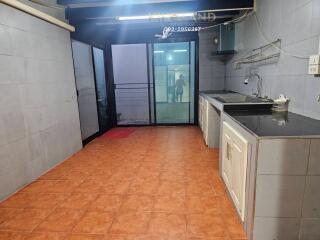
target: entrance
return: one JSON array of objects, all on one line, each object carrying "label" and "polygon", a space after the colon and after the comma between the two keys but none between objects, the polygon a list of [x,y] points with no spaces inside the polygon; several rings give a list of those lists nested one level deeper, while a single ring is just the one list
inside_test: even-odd
[{"label": "entrance", "polygon": [[189,42],[162,43],[140,44],[117,44],[111,46],[112,54],[114,85],[116,112],[118,126],[129,125],[178,124],[194,124],[195,114],[195,42]]}]

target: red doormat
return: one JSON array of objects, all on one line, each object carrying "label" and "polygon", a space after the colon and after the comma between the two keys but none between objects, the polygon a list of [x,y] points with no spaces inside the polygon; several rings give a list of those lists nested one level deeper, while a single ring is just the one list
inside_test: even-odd
[{"label": "red doormat", "polygon": [[115,128],[113,129],[112,129],[103,135],[102,136],[102,137],[110,139],[119,138],[126,138],[130,136],[135,130],[134,128]]}]

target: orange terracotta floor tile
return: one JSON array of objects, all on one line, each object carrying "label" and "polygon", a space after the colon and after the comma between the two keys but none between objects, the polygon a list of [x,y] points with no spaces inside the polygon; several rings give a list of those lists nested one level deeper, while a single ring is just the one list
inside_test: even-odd
[{"label": "orange terracotta floor tile", "polygon": [[101,194],[103,195],[98,195],[98,197],[93,201],[91,203],[89,207],[90,210],[93,211],[99,211],[116,212],[119,210],[122,204],[123,200],[123,196],[119,195],[113,195]]},{"label": "orange terracotta floor tile", "polygon": [[0,230],[9,231],[31,231],[35,229],[52,211],[53,210],[47,209],[24,209],[24,210],[18,213],[15,217],[3,222],[0,226]]},{"label": "orange terracotta floor tile", "polygon": [[91,193],[79,193],[75,192],[68,196],[68,198],[63,201],[59,204],[58,203],[58,208],[74,209],[76,210],[77,209],[81,210],[81,209],[85,210],[85,209],[89,208],[90,204],[96,199],[98,195],[95,192]]},{"label": "orange terracotta floor tile", "polygon": [[48,232],[44,233],[37,233],[33,232],[35,233],[30,233],[26,238],[25,240],[62,240],[66,239],[67,235],[67,233]]},{"label": "orange terracotta floor tile", "polygon": [[151,215],[152,214],[148,212],[132,211],[125,211],[127,212],[122,212],[118,213],[111,227],[110,232],[116,234],[143,234],[147,233]]},{"label": "orange terracotta floor tile", "polygon": [[85,214],[80,221],[75,226],[72,231],[74,233],[78,233],[97,234],[106,234],[108,231],[112,223],[113,219],[113,215],[112,213],[104,212],[92,212],[90,211],[85,213]]},{"label": "orange terracotta floor tile", "polygon": [[97,138],[71,157],[30,184],[6,200],[0,203],[0,240],[9,240],[13,239],[24,240],[159,240],[224,240],[247,239],[236,212],[228,196],[223,182],[219,175],[219,149],[209,149],[205,146],[201,132],[198,127],[140,127],[127,138],[115,139]]},{"label": "orange terracotta floor tile", "polygon": [[105,235],[97,234],[72,234],[68,236],[65,240],[106,240]]},{"label": "orange terracotta floor tile", "polygon": [[200,237],[204,238],[209,239],[216,237],[227,237],[228,233],[224,224],[224,222],[221,216],[220,215],[202,214],[189,214],[191,215],[187,215],[188,227],[188,236],[195,237]]},{"label": "orange terracotta floor tile", "polygon": [[169,195],[167,196],[157,196],[155,199],[154,211],[162,212],[181,213],[185,213],[186,209],[186,200],[185,196],[181,195]]},{"label": "orange terracotta floor tile", "polygon": [[120,210],[122,211],[120,212],[133,211],[151,211],[153,210],[154,202],[154,197],[151,195],[130,195],[125,198],[125,199]]},{"label": "orange terracotta floor tile", "polygon": [[18,232],[1,232],[0,230],[0,240],[25,240],[28,235],[29,234]]},{"label": "orange terracotta floor tile", "polygon": [[83,211],[66,209],[57,209],[49,215],[35,230],[37,232],[70,232],[76,223],[79,222],[84,212]]},{"label": "orange terracotta floor tile", "polygon": [[182,214],[164,213],[153,213],[152,216],[150,223],[149,229],[149,233],[151,234],[158,235],[167,236],[168,239],[173,239],[171,240],[178,239],[184,239],[186,238],[187,230],[187,225],[186,216]]}]

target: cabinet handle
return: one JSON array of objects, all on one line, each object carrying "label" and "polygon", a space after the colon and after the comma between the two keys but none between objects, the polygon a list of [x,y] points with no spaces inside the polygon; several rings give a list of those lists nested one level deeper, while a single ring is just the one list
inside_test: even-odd
[{"label": "cabinet handle", "polygon": [[227,159],[230,160],[231,160],[231,154],[230,149],[230,145],[231,144],[227,143]]}]

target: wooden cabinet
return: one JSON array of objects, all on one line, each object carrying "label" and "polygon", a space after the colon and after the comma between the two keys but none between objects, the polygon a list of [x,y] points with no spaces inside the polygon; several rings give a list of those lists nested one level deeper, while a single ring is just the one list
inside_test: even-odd
[{"label": "wooden cabinet", "polygon": [[244,221],[245,205],[246,174],[247,164],[247,160],[248,142],[226,122],[223,122],[222,145],[222,175],[231,197],[238,212],[243,222]]}]

